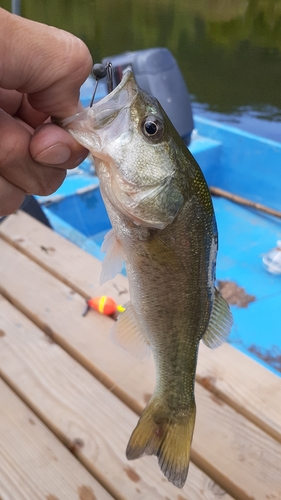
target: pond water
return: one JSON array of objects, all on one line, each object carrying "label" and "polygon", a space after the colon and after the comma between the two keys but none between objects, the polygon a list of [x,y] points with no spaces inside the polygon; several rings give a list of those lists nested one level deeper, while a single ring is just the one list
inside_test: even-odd
[{"label": "pond water", "polygon": [[[90,49],[95,61],[99,62],[103,57],[127,51],[160,46],[169,48],[177,60],[188,86],[192,99],[194,112],[212,117],[266,137],[281,141],[281,0],[144,0],[140,1],[124,0],[21,0],[21,12],[23,16],[68,30],[83,39]],[[0,0],[0,6],[10,10],[11,1],[7,0]]]}]

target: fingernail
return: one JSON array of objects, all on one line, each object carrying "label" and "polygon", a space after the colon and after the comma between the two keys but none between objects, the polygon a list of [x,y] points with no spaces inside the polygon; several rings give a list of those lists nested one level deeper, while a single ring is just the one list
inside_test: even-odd
[{"label": "fingernail", "polygon": [[42,163],[48,164],[55,165],[63,164],[64,163],[70,159],[72,153],[70,148],[67,146],[63,144],[55,144],[38,154],[35,158],[36,161]]}]

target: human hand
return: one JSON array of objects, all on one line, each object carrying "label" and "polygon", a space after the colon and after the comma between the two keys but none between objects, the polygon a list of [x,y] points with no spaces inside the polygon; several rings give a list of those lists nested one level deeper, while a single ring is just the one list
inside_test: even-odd
[{"label": "human hand", "polygon": [[48,195],[56,190],[64,180],[67,169],[76,167],[87,155],[88,151],[81,147],[66,131],[51,123],[46,123],[49,117],[62,118],[73,115],[81,109],[79,101],[79,89],[91,71],[92,61],[89,51],[82,41],[69,33],[13,15],[0,8],[0,192],[0,216],[11,214],[21,206],[26,194]]}]

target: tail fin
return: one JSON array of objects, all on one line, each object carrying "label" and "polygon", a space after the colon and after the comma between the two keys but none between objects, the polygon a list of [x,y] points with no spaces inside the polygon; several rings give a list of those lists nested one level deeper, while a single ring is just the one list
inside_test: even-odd
[{"label": "tail fin", "polygon": [[136,427],[131,436],[126,451],[126,455],[129,460],[137,459],[144,455],[157,455],[160,468],[169,481],[179,488],[184,486],[187,476],[189,463],[191,443],[192,439],[195,420],[195,401],[191,406],[188,411],[175,414],[168,415],[164,408],[156,398],[152,398],[148,405],[143,412]]}]

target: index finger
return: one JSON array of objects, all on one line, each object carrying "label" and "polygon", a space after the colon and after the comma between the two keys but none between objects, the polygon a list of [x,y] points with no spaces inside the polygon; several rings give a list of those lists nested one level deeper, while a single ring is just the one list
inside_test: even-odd
[{"label": "index finger", "polygon": [[0,8],[0,23],[1,27],[0,40],[0,87],[7,89],[12,89],[23,93],[27,93],[30,104],[38,111],[60,118],[73,115],[77,112],[80,87],[91,71],[92,59],[88,49],[82,41],[73,35],[62,30],[16,16]]}]

